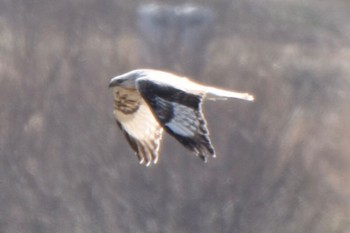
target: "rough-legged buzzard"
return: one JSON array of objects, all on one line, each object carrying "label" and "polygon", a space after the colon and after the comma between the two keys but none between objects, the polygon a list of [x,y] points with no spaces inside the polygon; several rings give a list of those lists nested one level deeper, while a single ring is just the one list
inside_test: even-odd
[{"label": "rough-legged buzzard", "polygon": [[163,131],[164,130],[205,162],[209,156],[215,157],[215,152],[210,140],[205,118],[201,109],[202,100],[206,98],[214,100],[219,99],[236,98],[249,101],[253,101],[254,97],[247,93],[241,93],[219,89],[194,82],[184,77],[180,77],[174,74],[157,70],[143,69],[138,69],[110,79],[109,87],[114,87],[114,114],[117,124],[124,133],[126,138],[139,160],[140,164],[146,164],[147,166],[158,161],[158,153]]}]

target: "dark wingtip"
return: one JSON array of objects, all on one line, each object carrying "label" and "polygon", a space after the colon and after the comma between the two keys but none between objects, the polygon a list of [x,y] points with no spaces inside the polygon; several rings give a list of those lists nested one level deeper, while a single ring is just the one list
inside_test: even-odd
[{"label": "dark wingtip", "polygon": [[199,157],[204,163],[207,163],[208,160],[206,156],[202,154],[200,154]]}]

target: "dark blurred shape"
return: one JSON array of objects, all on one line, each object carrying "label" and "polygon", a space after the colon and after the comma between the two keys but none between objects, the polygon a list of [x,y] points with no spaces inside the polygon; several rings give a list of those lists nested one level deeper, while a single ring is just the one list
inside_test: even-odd
[{"label": "dark blurred shape", "polygon": [[212,9],[200,6],[187,4],[175,6],[160,4],[146,4],[139,7],[137,24],[138,26],[138,35],[140,43],[142,60],[144,65],[148,67],[171,70],[189,75],[198,75],[203,69],[206,63],[208,46],[214,34],[214,13]]}]

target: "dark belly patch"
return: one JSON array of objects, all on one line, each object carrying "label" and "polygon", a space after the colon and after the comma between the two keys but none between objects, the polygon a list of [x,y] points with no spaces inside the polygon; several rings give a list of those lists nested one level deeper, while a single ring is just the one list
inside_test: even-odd
[{"label": "dark belly patch", "polygon": [[131,114],[135,112],[139,109],[140,105],[140,100],[135,99],[135,96],[132,96],[126,93],[122,93],[118,91],[115,92],[114,104],[114,108],[119,111],[120,111],[125,114]]}]

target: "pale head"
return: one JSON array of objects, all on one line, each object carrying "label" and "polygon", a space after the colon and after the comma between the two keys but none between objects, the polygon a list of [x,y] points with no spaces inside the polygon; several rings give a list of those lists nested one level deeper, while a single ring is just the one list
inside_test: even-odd
[{"label": "pale head", "polygon": [[137,69],[139,70],[134,70],[113,78],[110,80],[109,87],[113,87],[117,86],[122,87],[129,89],[136,89],[136,81],[137,79],[142,77],[147,76],[147,75],[149,71],[145,69]]}]

